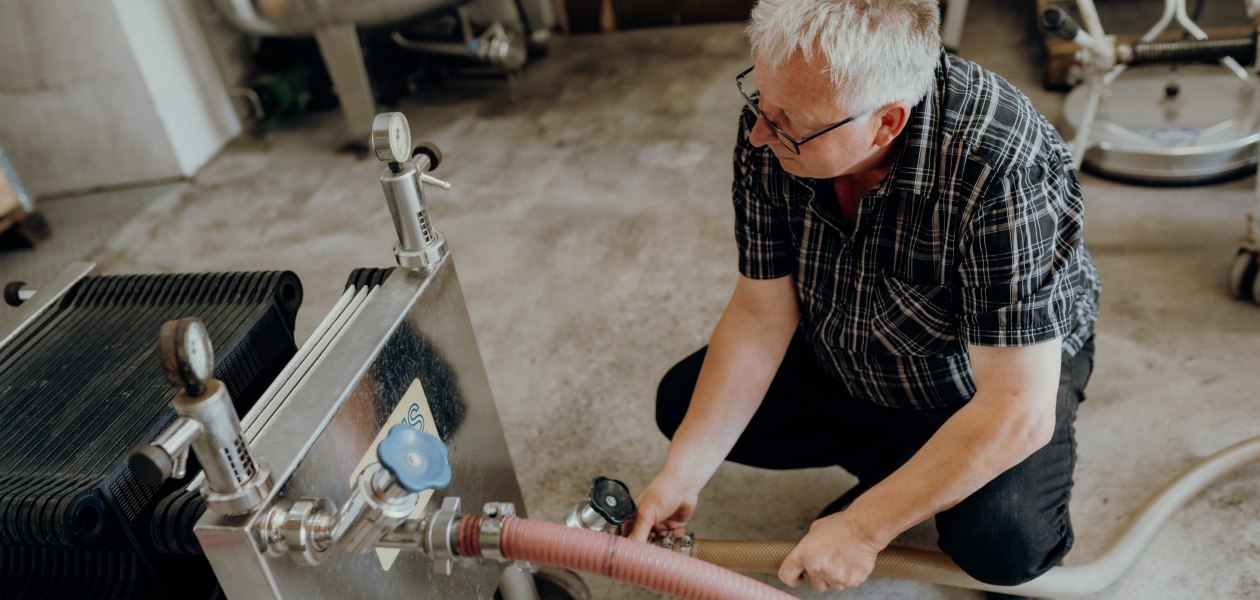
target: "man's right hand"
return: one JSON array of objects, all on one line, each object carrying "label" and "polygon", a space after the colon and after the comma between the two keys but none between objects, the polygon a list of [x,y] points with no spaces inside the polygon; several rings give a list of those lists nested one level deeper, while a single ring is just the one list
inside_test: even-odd
[{"label": "man's right hand", "polygon": [[790,276],[767,280],[754,280],[741,275],[731,299],[713,333],[686,416],[673,435],[665,465],[637,500],[637,517],[628,537],[645,542],[650,533],[684,535],[686,523],[694,512],[700,491],[730,451],[762,402],[796,330],[799,318],[794,279]]},{"label": "man's right hand", "polygon": [[685,524],[693,513],[697,503],[699,490],[691,491],[689,487],[660,472],[636,501],[637,513],[629,537],[639,541],[647,541],[650,533],[655,533],[658,538],[672,532],[677,536],[685,535]]}]

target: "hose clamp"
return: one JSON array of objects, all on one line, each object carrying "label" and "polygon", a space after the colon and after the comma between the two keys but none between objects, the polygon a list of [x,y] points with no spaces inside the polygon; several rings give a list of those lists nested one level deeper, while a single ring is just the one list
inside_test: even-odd
[{"label": "hose clamp", "polygon": [[690,556],[692,552],[692,548],[695,540],[693,532],[689,532],[682,536],[675,536],[672,531],[663,537],[655,541],[655,544],[665,549],[685,555]]},{"label": "hose clamp", "polygon": [[484,505],[483,514],[485,518],[481,519],[478,535],[478,541],[482,557],[499,561],[503,561],[502,546],[502,526],[505,519],[516,515],[515,504],[504,502],[489,502]]}]

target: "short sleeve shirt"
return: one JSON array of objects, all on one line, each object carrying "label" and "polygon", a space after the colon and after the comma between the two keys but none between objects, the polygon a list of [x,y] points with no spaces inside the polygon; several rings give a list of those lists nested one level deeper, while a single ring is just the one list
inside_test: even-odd
[{"label": "short sleeve shirt", "polygon": [[1011,83],[969,61],[942,52],[931,91],[912,110],[898,157],[884,182],[860,199],[855,227],[845,227],[830,181],[796,177],[784,171],[768,147],[755,148],[748,139],[757,115],[744,108],[734,158],[733,198],[740,273],[755,280],[794,276],[802,318],[801,326],[821,364],[857,398],[898,408],[942,408],[967,402],[975,392],[966,346],[1026,346],[1061,338],[1065,355],[1074,355],[1092,334],[1101,288],[1093,261],[1083,242],[1084,210],[1081,186],[1068,149],[1053,127]]}]

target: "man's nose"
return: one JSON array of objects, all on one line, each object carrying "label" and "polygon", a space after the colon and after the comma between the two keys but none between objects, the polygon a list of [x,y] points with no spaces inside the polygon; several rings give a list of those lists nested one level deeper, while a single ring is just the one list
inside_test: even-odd
[{"label": "man's nose", "polygon": [[762,147],[767,145],[776,140],[777,135],[763,117],[758,116],[758,118],[750,133],[749,141],[756,147]]}]

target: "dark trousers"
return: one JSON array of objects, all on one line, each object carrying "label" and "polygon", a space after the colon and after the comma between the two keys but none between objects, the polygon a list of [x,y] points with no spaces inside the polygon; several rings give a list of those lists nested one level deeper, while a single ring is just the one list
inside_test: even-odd
[{"label": "dark trousers", "polygon": [[[792,342],[762,404],[726,459],[754,467],[782,469],[840,466],[859,478],[860,486],[873,486],[904,464],[959,407],[932,410],[894,409],[849,397],[844,386],[825,373],[805,340],[798,335]],[[998,585],[1014,585],[1036,577],[1055,565],[1070,549],[1074,540],[1068,509],[1075,459],[1074,418],[1093,367],[1093,339],[1074,356],[1064,358],[1059,385],[1055,432],[1050,443],[955,506],[936,515],[939,547],[970,575],[983,582]],[[657,421],[662,433],[671,438],[681,422],[689,404],[706,350],[702,349],[671,368],[660,384],[657,401]]]}]

